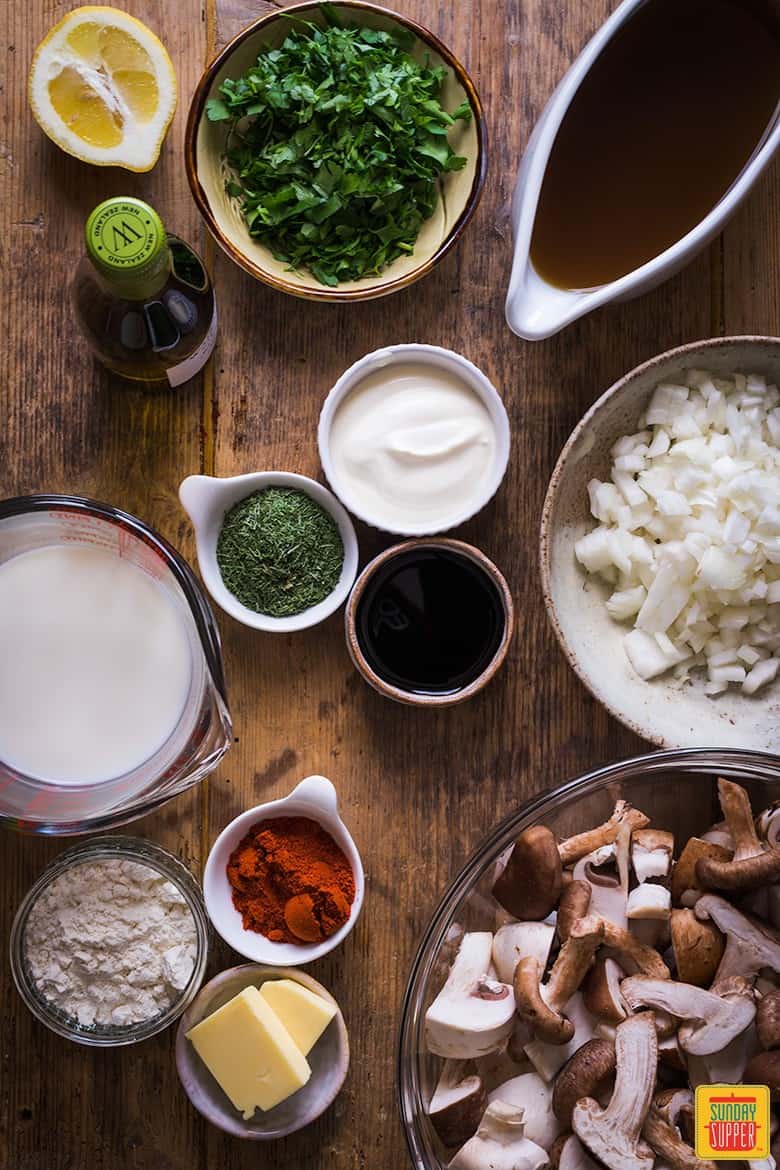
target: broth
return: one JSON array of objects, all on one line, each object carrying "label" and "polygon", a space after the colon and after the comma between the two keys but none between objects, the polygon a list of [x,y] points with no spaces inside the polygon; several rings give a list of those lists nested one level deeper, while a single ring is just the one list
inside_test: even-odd
[{"label": "broth", "polygon": [[780,39],[777,20],[763,0],[649,0],[610,42],[582,82],[556,136],[542,186],[531,247],[531,261],[541,277],[560,288],[585,289],[608,283],[636,269],[675,243],[711,211],[739,175],[768,127],[780,95]]}]

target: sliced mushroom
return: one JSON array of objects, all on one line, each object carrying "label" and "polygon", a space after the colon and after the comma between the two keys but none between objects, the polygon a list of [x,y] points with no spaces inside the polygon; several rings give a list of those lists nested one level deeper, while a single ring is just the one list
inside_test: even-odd
[{"label": "sliced mushroom", "polygon": [[696,875],[700,884],[709,888],[731,891],[755,890],[780,878],[780,849],[772,848],[758,837],[747,792],[739,785],[723,779],[718,779],[718,790],[721,806],[735,845],[733,856],[727,860],[710,857],[701,857],[696,864]]},{"label": "sliced mushroom", "polygon": [[583,999],[588,1010],[601,1021],[611,1024],[617,1024],[627,1017],[626,1006],[620,991],[620,983],[626,974],[614,959],[604,956],[597,956],[582,985]]},{"label": "sliced mushroom", "polygon": [[663,886],[656,883],[647,882],[635,887],[629,894],[626,910],[627,918],[631,920],[666,920],[670,917],[671,909],[671,892]]},{"label": "sliced mushroom", "polygon": [[500,1100],[509,1105],[524,1109],[525,1136],[548,1151],[563,1128],[552,1109],[553,1089],[535,1072],[529,1072],[515,1077],[505,1082],[492,1091],[489,1096],[489,1103]]},{"label": "sliced mushroom", "polygon": [[591,915],[572,925],[571,933],[558,954],[546,984],[541,984],[542,968],[536,958],[520,959],[514,974],[514,986],[516,1009],[519,1016],[531,1026],[537,1038],[552,1044],[565,1044],[574,1036],[574,1024],[563,1015],[563,1009],[578,989],[604,936],[604,929],[601,920]]},{"label": "sliced mushroom", "polygon": [[619,800],[609,820],[601,825],[583,833],[578,834],[560,843],[559,852],[563,866],[570,866],[586,855],[603,846],[610,844],[616,840],[620,823],[627,823],[632,830],[642,829],[649,824],[649,817],[623,800]]},{"label": "sliced mushroom", "polygon": [[745,1067],[743,1073],[743,1078],[746,1083],[763,1084],[769,1086],[772,1100],[780,1100],[780,1050],[761,1052],[752,1057]]},{"label": "sliced mushroom", "polygon": [[574,879],[565,886],[559,901],[556,926],[560,939],[565,942],[569,936],[573,923],[588,915],[591,900],[592,888],[588,881]]},{"label": "sliced mushroom", "polygon": [[549,829],[542,825],[536,825],[526,830],[517,838],[504,868],[493,885],[493,896],[515,918],[525,921],[538,921],[546,918],[557,905],[562,889],[562,867],[555,838]]},{"label": "sliced mushroom", "polygon": [[677,975],[681,981],[703,987],[711,985],[723,955],[726,939],[712,922],[699,920],[690,908],[680,908],[672,910],[670,920],[671,938]]},{"label": "sliced mushroom", "polygon": [[574,1134],[566,1134],[557,1139],[550,1151],[550,1170],[598,1170],[600,1169]]},{"label": "sliced mushroom", "polygon": [[712,894],[701,896],[695,907],[696,917],[702,920],[711,920],[726,937],[725,951],[716,973],[713,988],[733,975],[755,976],[762,968],[780,971],[780,933],[753,918],[743,914],[723,898]]},{"label": "sliced mushroom", "polygon": [[687,1055],[687,1068],[691,1086],[695,1088],[698,1084],[734,1084],[744,1080],[744,1071],[749,1061],[759,1050],[755,1027],[751,1025],[727,1045],[722,1051],[702,1057]]},{"label": "sliced mushroom", "polygon": [[508,1105],[500,1101],[496,1101],[487,1107],[476,1134],[456,1153],[450,1164],[451,1170],[531,1170],[541,1170],[548,1165],[548,1153],[535,1143],[526,1138],[524,1132],[524,1109]]},{"label": "sliced mushroom", "polygon": [[698,1158],[690,1144],[684,1140],[677,1128],[656,1104],[659,1098],[657,1096],[649,1110],[642,1129],[642,1135],[663,1162],[672,1170],[717,1170],[714,1162]]},{"label": "sliced mushroom", "polygon": [[756,819],[756,828],[760,838],[773,848],[780,847],[780,801],[776,801],[766,809],[762,811]]},{"label": "sliced mushroom", "polygon": [[[603,846],[579,860],[573,868],[573,884],[585,882],[591,889],[589,911],[623,928],[627,926],[626,908],[628,897],[628,875],[627,870],[628,844],[621,831],[621,850],[619,854],[617,843]],[[623,826],[618,826],[618,831],[622,830]]]},{"label": "sliced mushroom", "polygon": [[651,878],[667,877],[671,869],[674,846],[674,834],[666,831],[649,828],[637,830],[633,834],[631,844],[631,859],[637,882],[641,884]]},{"label": "sliced mushroom", "polygon": [[759,1041],[765,1050],[772,1050],[780,1048],[780,990],[775,989],[763,995],[758,1004],[756,1024]]},{"label": "sliced mushroom", "polygon": [[601,1086],[615,1074],[616,1058],[614,1042],[597,1038],[587,1042],[568,1060],[556,1078],[552,1095],[552,1108],[556,1116],[564,1127],[570,1127],[573,1113],[577,1101],[583,1097],[596,1097]]},{"label": "sliced mushroom", "polygon": [[556,928],[547,922],[532,921],[512,923],[502,926],[495,934],[492,945],[492,959],[497,976],[504,983],[511,984],[517,962],[522,958],[528,957],[537,958],[543,970],[546,967]]},{"label": "sliced mushroom", "polygon": [[686,843],[673,869],[671,879],[671,891],[673,904],[692,907],[703,892],[703,888],[697,876],[697,865],[700,859],[709,858],[726,861],[730,860],[731,852],[720,845],[697,837],[691,837]]},{"label": "sliced mushroom", "polygon": [[654,1098],[653,1106],[665,1121],[676,1128],[687,1143],[692,1146],[695,1141],[695,1112],[693,1091],[689,1088],[661,1090]]},{"label": "sliced mushroom", "polygon": [[489,978],[487,974],[491,960],[492,934],[488,932],[471,932],[465,934],[444,986],[428,1009],[425,1024],[427,1047],[432,1054],[459,1059],[469,1059],[486,1054],[498,1048],[511,1034],[514,1024],[514,998],[510,987]]},{"label": "sliced mushroom", "polygon": [[682,1048],[693,1055],[704,1056],[721,1051],[753,1021],[756,1011],[752,988],[745,979],[736,979],[718,995],[694,985],[668,980],[655,980],[640,976],[624,979],[620,990],[632,1011],[642,1006],[660,1009],[683,1021],[678,1034]]},{"label": "sliced mushroom", "polygon": [[604,921],[604,945],[618,961],[623,969],[632,973],[640,973],[659,979],[670,978],[669,970],[661,957],[655,949],[643,943],[628,931],[620,928],[608,921]]},{"label": "sliced mushroom", "polygon": [[653,1170],[654,1152],[641,1137],[641,1131],[652,1100],[657,1068],[657,1044],[655,1024],[651,1013],[643,1013],[621,1022],[616,1031],[616,1075],[614,1091],[608,1106],[604,1109],[592,1097],[584,1097],[576,1103],[572,1120],[573,1130],[592,1154],[611,1170]]},{"label": "sliced mushroom", "polygon": [[452,1148],[461,1146],[476,1133],[487,1104],[487,1094],[481,1077],[473,1072],[469,1073],[467,1061],[446,1061],[428,1108],[429,1116],[434,1129],[445,1146]]}]

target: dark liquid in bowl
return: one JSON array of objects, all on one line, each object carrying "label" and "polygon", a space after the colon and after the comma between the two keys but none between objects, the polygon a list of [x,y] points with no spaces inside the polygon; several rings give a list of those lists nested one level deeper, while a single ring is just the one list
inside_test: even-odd
[{"label": "dark liquid in bowl", "polygon": [[582,289],[602,285],[633,271],[678,241],[714,208],[745,166],[772,119],[780,94],[780,11],[771,0],[647,0],[598,57],[573,99],[555,139],[540,195],[531,248],[533,266],[544,279],[561,288]]},{"label": "dark liquid in bowl", "polygon": [[484,570],[469,558],[449,550],[420,549],[398,555],[379,568],[369,582],[357,607],[356,626],[359,645],[371,668],[387,683],[413,694],[452,694],[466,687],[483,673],[499,649],[505,629],[504,607],[498,589]]}]

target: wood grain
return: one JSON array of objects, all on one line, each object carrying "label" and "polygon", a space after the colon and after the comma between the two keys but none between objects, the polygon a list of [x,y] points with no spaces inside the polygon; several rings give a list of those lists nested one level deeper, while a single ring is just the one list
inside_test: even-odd
[{"label": "wood grain", "polygon": [[[147,179],[89,171],[49,147],[27,115],[23,82],[32,47],[62,9],[46,0],[30,0],[24,11],[7,4],[2,14],[8,61],[0,137],[5,295],[3,302],[5,421],[0,481],[7,494],[49,487],[93,492],[137,511],[191,555],[191,538],[174,496],[178,480],[199,468],[222,475],[278,467],[320,477],[315,426],[322,399],[341,371],[361,355],[387,342],[424,341],[456,348],[484,369],[504,396],[513,426],[513,457],[499,497],[461,532],[498,561],[513,588],[519,621],[516,639],[500,678],[468,706],[430,713],[390,705],[361,683],[348,661],[340,615],[313,631],[277,638],[248,631],[220,615],[236,741],[221,770],[195,795],[185,796],[137,827],[199,866],[204,850],[227,820],[246,807],[283,794],[311,771],[331,776],[364,859],[369,887],[363,917],[344,947],[312,969],[341,1001],[350,1031],[353,1066],[343,1095],[317,1127],[261,1151],[211,1130],[192,1112],[175,1078],[170,1034],[130,1052],[92,1055],[56,1040],[26,1017],[3,967],[0,1007],[0,1170],[248,1170],[260,1163],[272,1170],[399,1170],[407,1160],[394,1100],[394,1049],[405,978],[421,932],[449,879],[487,830],[519,801],[591,766],[643,750],[643,744],[608,717],[570,673],[545,622],[536,567],[537,526],[544,490],[558,451],[586,406],[622,372],[670,345],[729,330],[778,331],[778,176],[771,175],[717,243],[677,278],[641,300],[604,310],[547,342],[528,345],[508,332],[502,314],[510,260],[508,210],[517,164],[530,130],[560,75],[615,3],[605,0],[563,6],[556,0],[396,0],[397,8],[432,28],[471,69],[487,108],[491,163],[485,197],[460,247],[424,282],[387,300],[352,307],[319,305],[280,296],[251,280],[208,245],[220,298],[221,331],[212,372],[184,395],[147,399],[96,373],[71,331],[65,286],[78,254],[80,223],[98,196],[120,190],[149,194],[183,234],[202,239],[184,184],[180,145],[186,102],[207,49],[224,42],[269,5],[259,0],[210,0],[204,13],[193,0],[133,0],[133,10],[163,32],[178,69],[183,103],[160,165]],[[3,838],[2,929],[7,933],[17,900],[57,846]],[[359,531],[363,563],[388,541],[363,528]],[[226,947],[214,945],[210,972],[239,961]]]}]

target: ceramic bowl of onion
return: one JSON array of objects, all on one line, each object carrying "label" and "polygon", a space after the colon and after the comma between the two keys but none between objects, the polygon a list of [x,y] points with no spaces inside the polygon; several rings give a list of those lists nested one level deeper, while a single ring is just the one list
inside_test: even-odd
[{"label": "ceramic bowl of onion", "polygon": [[250,960],[268,965],[293,967],[315,961],[341,944],[356,924],[364,899],[364,874],[361,859],[352,837],[340,815],[336,789],[324,776],[308,776],[285,798],[253,807],[232,820],[218,836],[208,856],[203,881],[206,910],[216,930],[233,949]]},{"label": "ceramic bowl of onion", "polygon": [[569,662],[590,691],[620,721],[661,748],[736,747],[775,752],[780,748],[780,392],[780,338],[726,337],[691,343],[657,356],[624,376],[589,409],[565,445],[550,481],[543,513],[540,552],[544,598],[552,625]]},{"label": "ceramic bowl of onion", "polygon": [[345,601],[357,574],[358,546],[354,527],[344,507],[328,489],[306,476],[280,471],[264,471],[226,478],[191,475],[180,484],[179,497],[195,528],[199,568],[207,590],[223,610],[245,626],[275,633],[288,633],[315,626],[336,611]]}]

